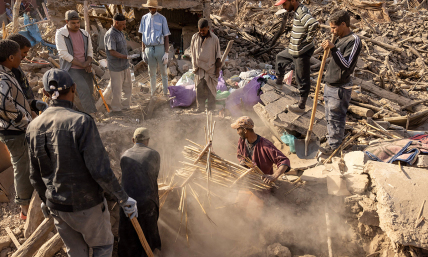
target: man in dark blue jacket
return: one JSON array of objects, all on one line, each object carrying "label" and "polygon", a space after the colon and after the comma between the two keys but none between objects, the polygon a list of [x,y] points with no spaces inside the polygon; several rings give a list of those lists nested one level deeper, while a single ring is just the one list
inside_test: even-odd
[{"label": "man in dark blue jacket", "polygon": [[[148,129],[144,128],[137,128],[134,133],[133,140],[134,146],[126,151],[121,158],[120,164],[122,172],[122,185],[127,194],[138,201],[138,219],[148,243],[152,251],[161,249],[161,242],[157,223],[159,216],[159,199],[157,179],[159,174],[160,166],[160,156],[158,152],[148,147],[150,137]],[[119,257],[135,257],[133,256],[143,257],[147,256],[142,246],[130,220],[121,212],[119,227],[119,238],[118,253]]]},{"label": "man in dark blue jacket", "polygon": [[345,131],[346,115],[351,97],[353,83],[352,82],[352,75],[356,66],[358,58],[362,48],[362,44],[360,38],[350,30],[350,16],[347,11],[342,10],[333,14],[330,18],[330,22],[331,32],[337,36],[337,40],[333,43],[327,40],[322,43],[324,49],[330,48],[333,59],[328,65],[325,79],[327,84],[324,89],[325,115],[327,121],[328,141],[325,147],[320,148],[321,152],[328,155],[341,145]]},{"label": "man in dark blue jacket", "polygon": [[128,196],[119,183],[110,167],[110,162],[102,142],[95,123],[91,116],[76,110],[73,105],[76,86],[67,71],[56,69],[52,69],[43,74],[44,94],[52,98],[52,105],[28,126],[26,137],[28,143],[31,162],[30,177],[31,182],[42,200],[42,210],[46,217],[50,211],[53,216],[56,228],[66,247],[69,257],[89,257],[89,248],[93,248],[93,257],[111,257],[114,238],[111,231],[110,216],[103,193],[105,191],[117,198],[126,215],[131,217],[138,216],[136,201]]}]

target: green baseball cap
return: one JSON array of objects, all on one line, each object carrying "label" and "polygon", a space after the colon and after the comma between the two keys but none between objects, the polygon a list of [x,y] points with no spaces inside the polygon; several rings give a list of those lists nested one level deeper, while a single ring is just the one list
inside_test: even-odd
[{"label": "green baseball cap", "polygon": [[146,128],[142,127],[138,128],[137,128],[134,133],[133,138],[136,141],[141,141],[145,140],[150,139],[149,132],[150,131]]}]

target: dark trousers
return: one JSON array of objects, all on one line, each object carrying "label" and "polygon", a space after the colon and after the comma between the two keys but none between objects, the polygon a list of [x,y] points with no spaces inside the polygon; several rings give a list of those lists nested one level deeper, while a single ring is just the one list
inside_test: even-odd
[{"label": "dark trousers", "polygon": [[216,100],[215,95],[213,95],[211,91],[208,87],[206,80],[203,78],[204,79],[200,79],[196,86],[196,98],[197,106],[198,110],[204,110],[205,108],[205,103],[208,98],[208,110],[215,110]]},{"label": "dark trousers", "polygon": [[[328,144],[334,149],[340,146],[343,140],[345,131],[346,115],[349,105],[351,98],[352,89],[345,89],[342,87],[333,87],[326,85],[324,89],[325,113],[327,124],[327,136]],[[352,85],[352,81],[351,83],[342,86],[348,86]]]},{"label": "dark trousers", "polygon": [[286,66],[294,62],[295,69],[294,71],[297,84],[301,97],[306,97],[309,95],[311,82],[310,81],[310,60],[314,52],[315,48],[308,49],[308,51],[297,57],[292,56],[288,51],[288,48],[278,54],[276,57],[276,72],[278,77],[283,77],[285,73]]}]

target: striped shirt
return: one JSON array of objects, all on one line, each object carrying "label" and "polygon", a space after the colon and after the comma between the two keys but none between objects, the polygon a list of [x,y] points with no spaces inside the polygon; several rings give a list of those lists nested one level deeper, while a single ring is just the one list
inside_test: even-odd
[{"label": "striped shirt", "polygon": [[312,17],[308,8],[302,4],[296,9],[295,13],[293,23],[289,47],[289,53],[293,56],[299,56],[301,55],[310,49],[314,47],[313,39],[319,27],[319,23],[316,19]]}]

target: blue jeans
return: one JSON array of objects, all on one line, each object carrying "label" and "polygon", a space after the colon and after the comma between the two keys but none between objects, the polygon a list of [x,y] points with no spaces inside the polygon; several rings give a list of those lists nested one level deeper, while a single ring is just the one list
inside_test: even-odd
[{"label": "blue jeans", "polygon": [[326,85],[324,89],[325,113],[327,124],[327,137],[328,143],[332,149],[336,149],[342,143],[345,131],[346,115],[349,105],[351,98],[352,89],[346,89],[342,87],[352,86],[352,81],[351,83],[346,84],[341,87],[333,87]]},{"label": "blue jeans", "polygon": [[159,67],[160,72],[162,77],[163,90],[163,94],[166,95],[168,92],[168,80],[167,73],[166,69],[167,69],[166,65],[163,64],[162,58],[165,54],[165,50],[164,45],[159,45],[157,46],[146,46],[145,51],[146,54],[148,59],[148,68],[150,76],[151,90],[151,95],[155,95],[154,94],[156,90],[156,78],[157,68]]}]

